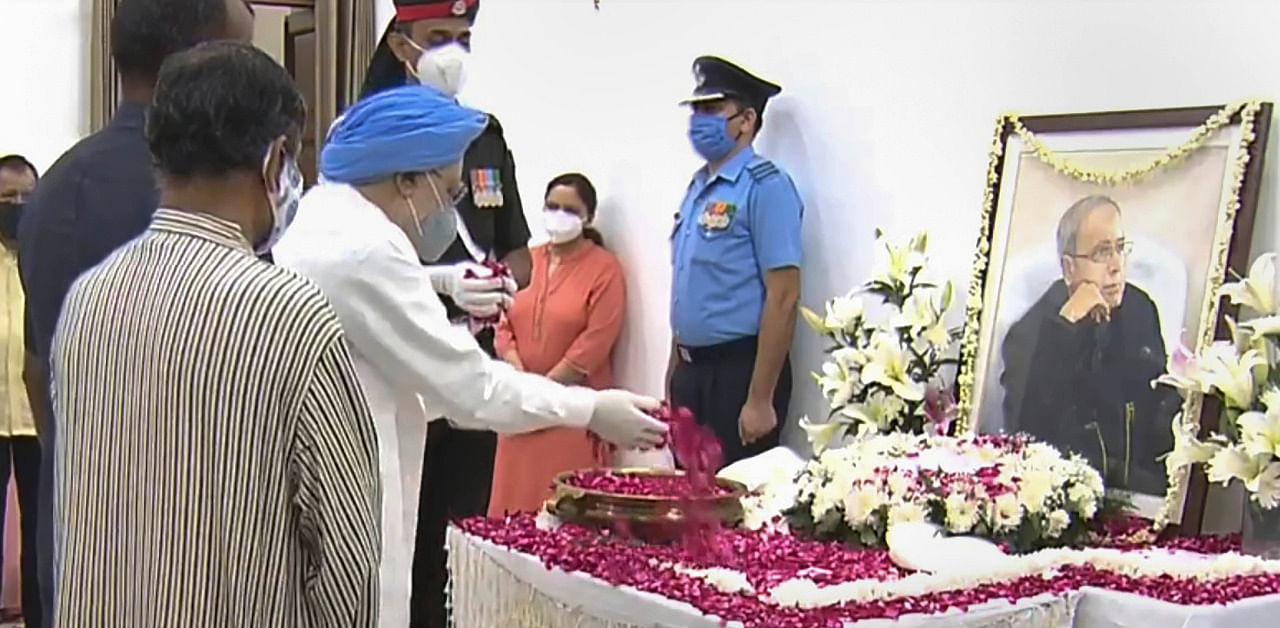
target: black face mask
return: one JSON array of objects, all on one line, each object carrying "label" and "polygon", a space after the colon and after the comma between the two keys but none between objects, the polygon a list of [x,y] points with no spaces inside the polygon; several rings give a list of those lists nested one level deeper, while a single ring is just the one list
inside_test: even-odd
[{"label": "black face mask", "polygon": [[24,207],[23,203],[3,202],[0,205],[0,236],[9,241],[16,241],[18,236],[18,229],[21,217]]}]

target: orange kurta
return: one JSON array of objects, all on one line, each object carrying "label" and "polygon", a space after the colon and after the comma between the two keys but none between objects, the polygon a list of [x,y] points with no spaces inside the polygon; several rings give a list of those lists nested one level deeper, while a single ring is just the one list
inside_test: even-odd
[{"label": "orange kurta", "polygon": [[[497,330],[496,343],[499,355],[505,355],[514,348],[528,373],[547,374],[563,361],[586,375],[585,385],[598,390],[612,387],[611,353],[620,332],[625,304],[625,282],[618,260],[605,249],[586,241],[559,261],[555,272],[549,272],[552,251],[548,245],[531,248],[532,270],[530,286],[516,295],[515,301]],[[555,475],[564,471],[601,464],[586,430],[574,428],[550,428],[531,433],[499,437],[488,515],[496,518],[508,512],[537,510],[550,495],[550,485]]]}]

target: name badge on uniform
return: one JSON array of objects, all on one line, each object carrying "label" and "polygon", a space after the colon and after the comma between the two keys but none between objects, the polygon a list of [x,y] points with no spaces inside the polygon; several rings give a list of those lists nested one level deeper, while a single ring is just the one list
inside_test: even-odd
[{"label": "name badge on uniform", "polygon": [[699,224],[709,231],[718,231],[726,229],[729,227],[736,212],[736,205],[731,203],[716,201],[712,201],[707,203],[699,219]]},{"label": "name badge on uniform", "polygon": [[499,170],[495,169],[474,169],[470,171],[472,202],[478,208],[485,208],[489,209],[503,207],[504,199],[500,177]]}]

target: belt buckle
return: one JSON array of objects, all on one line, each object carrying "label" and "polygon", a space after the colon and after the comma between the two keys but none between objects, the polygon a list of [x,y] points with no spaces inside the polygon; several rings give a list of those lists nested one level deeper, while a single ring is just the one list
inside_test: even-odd
[{"label": "belt buckle", "polygon": [[682,346],[677,347],[678,354],[681,360],[687,363],[693,363],[692,357],[690,353],[686,348]]}]

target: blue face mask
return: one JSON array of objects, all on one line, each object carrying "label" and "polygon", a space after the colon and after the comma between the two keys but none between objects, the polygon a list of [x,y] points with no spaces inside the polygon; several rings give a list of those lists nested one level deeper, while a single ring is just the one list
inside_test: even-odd
[{"label": "blue face mask", "polygon": [[736,139],[728,136],[728,121],[743,113],[740,111],[732,116],[726,118],[712,113],[693,113],[690,118],[688,135],[695,151],[707,161],[716,161],[722,159],[732,151],[736,145]]}]

